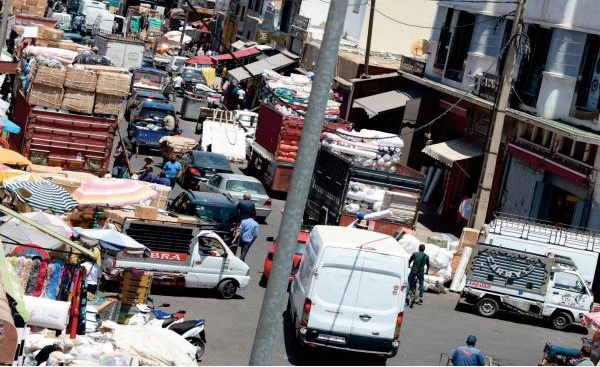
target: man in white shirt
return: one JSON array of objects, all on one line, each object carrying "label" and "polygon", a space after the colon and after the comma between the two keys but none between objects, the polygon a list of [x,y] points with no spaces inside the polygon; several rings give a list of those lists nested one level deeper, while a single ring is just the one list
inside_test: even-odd
[{"label": "man in white shirt", "polygon": [[89,293],[96,294],[98,287],[98,283],[101,276],[101,272],[96,262],[93,263],[89,261],[85,261],[82,265],[86,270],[86,274],[87,290]]},{"label": "man in white shirt", "polygon": [[237,91],[238,97],[239,109],[243,109],[244,106],[245,96],[246,93],[242,86],[240,86]]}]

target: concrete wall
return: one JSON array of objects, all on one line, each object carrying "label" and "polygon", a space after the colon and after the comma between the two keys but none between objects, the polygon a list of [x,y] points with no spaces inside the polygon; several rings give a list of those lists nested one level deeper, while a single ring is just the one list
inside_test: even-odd
[{"label": "concrete wall", "polygon": [[[343,38],[354,42],[358,42],[361,37],[362,28],[363,24],[368,24],[368,17],[369,7],[366,3],[360,2],[361,3],[352,2],[355,0],[351,0],[347,10],[346,15],[343,33]],[[389,39],[388,35],[388,45],[394,44]],[[380,9],[381,5],[377,2],[376,8]],[[359,4],[355,8],[354,4]],[[355,9],[359,12],[354,12]],[[391,34],[388,31],[387,35]],[[366,29],[365,31],[365,38],[366,36]]]},{"label": "concrete wall", "polygon": [[[410,49],[411,45],[415,40],[422,39],[430,39],[431,29],[425,28],[419,28],[400,24],[390,19],[391,18],[403,23],[428,27],[433,25],[437,7],[436,2],[425,0],[377,0],[376,5],[375,20],[373,28],[373,36],[371,50],[378,52],[387,52],[409,56],[413,56]],[[365,49],[368,30],[369,16],[370,9],[366,6],[364,6],[366,13],[361,28],[359,42],[359,47]],[[347,16],[351,13],[351,6],[348,11]],[[387,15],[388,19],[380,13]]]},{"label": "concrete wall", "polygon": [[318,0],[303,0],[301,4],[300,15],[310,18],[310,26],[315,27],[324,28],[329,9],[329,3]]}]

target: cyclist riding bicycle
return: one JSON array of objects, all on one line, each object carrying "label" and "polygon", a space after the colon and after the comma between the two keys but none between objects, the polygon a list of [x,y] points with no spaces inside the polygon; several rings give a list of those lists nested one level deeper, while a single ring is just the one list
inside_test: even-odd
[{"label": "cyclist riding bicycle", "polygon": [[[423,300],[424,286],[424,274],[429,271],[430,267],[429,262],[429,256],[425,254],[425,245],[420,243],[419,248],[419,252],[413,253],[409,259],[409,267],[412,267],[408,277],[408,286],[407,295],[410,294],[415,278],[419,280],[419,294],[418,303],[422,304]],[[427,267],[427,271],[425,271],[425,267]]]}]

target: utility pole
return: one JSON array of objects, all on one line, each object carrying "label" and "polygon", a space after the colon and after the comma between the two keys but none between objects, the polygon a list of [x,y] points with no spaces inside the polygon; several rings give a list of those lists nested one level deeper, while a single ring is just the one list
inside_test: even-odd
[{"label": "utility pole", "polygon": [[[370,15],[368,29],[365,55],[363,76],[369,76],[369,67],[371,47],[372,34],[375,12],[376,0],[370,0]],[[369,5],[369,2],[366,4]]]},{"label": "utility pole", "polygon": [[339,47],[349,0],[336,0],[330,2],[330,6],[323,38],[316,67],[316,73],[310,96],[310,101],[305,119],[296,162],[294,168],[285,208],[277,239],[277,246],[267,288],[264,297],[249,364],[254,365],[271,365],[274,345],[277,335],[281,328],[283,306],[297,240],[303,216],[320,141],[325,111],[332,80],[338,57]]},{"label": "utility pole", "polygon": [[475,210],[472,216],[473,220],[472,228],[480,229],[485,223],[495,171],[505,119],[506,111],[512,84],[512,79],[511,75],[515,65],[518,43],[517,44],[518,35],[522,30],[522,21],[526,0],[519,0],[512,27],[510,42],[505,60],[503,64],[498,93],[495,103],[486,146],[484,163],[476,200],[475,205]]},{"label": "utility pole", "polygon": [[184,15],[185,17],[183,24],[183,26],[180,37],[180,56],[183,56],[184,52],[184,38],[186,34],[186,30],[188,25],[188,8],[186,8],[185,11]]},{"label": "utility pole", "polygon": [[7,31],[7,23],[8,21],[10,8],[11,0],[3,0],[4,2],[3,4],[2,17],[0,25],[0,53],[2,52],[5,46]]}]

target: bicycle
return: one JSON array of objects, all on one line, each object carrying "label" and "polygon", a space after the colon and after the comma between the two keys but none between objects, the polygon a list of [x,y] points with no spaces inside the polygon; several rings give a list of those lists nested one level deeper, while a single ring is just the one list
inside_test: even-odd
[{"label": "bicycle", "polygon": [[418,282],[418,278],[416,275],[411,286],[411,290],[407,296],[408,306],[413,309],[414,304],[418,297],[418,286],[417,288]]}]

